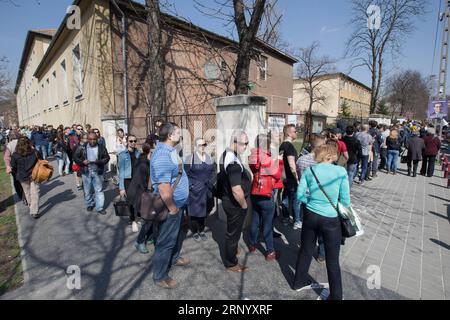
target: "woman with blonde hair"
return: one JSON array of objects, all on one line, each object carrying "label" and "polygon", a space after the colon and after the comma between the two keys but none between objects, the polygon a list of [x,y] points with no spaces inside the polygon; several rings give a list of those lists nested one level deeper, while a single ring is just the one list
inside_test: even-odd
[{"label": "woman with blonde hair", "polygon": [[395,175],[397,171],[399,154],[401,153],[401,141],[399,137],[399,134],[397,129],[392,129],[389,136],[386,140],[387,152],[387,168],[386,168],[388,175],[392,168],[392,172],[394,176]]},{"label": "woman with blonde hair", "polygon": [[[297,193],[298,200],[306,204],[301,237],[301,247],[298,255],[293,289],[299,291],[306,289],[321,287],[316,283],[312,283],[308,273],[311,262],[316,246],[316,242],[319,235],[323,236],[326,264],[330,290],[329,300],[342,300],[342,283],[339,257],[342,235],[340,220],[336,207],[339,200],[346,209],[350,206],[350,197],[349,184],[347,172],[343,167],[334,165],[333,162],[337,161],[338,153],[337,147],[331,144],[325,144],[314,149],[315,159],[318,164],[305,170],[301,178]],[[306,196],[309,190],[309,197]]]}]

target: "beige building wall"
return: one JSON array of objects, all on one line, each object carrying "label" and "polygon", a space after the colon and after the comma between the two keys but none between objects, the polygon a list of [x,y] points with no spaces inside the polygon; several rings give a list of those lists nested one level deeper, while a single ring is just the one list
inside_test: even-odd
[{"label": "beige building wall", "polygon": [[[33,74],[36,70],[37,65],[30,65],[26,67],[31,71],[24,76],[24,80],[36,83],[37,97],[29,103],[30,118],[19,123],[24,124],[48,124],[70,126],[75,123],[85,124],[89,123],[102,131],[102,115],[111,112],[114,108],[112,85],[111,40],[109,28],[109,2],[105,0],[99,0],[90,2],[86,1],[81,2],[81,30],[64,29],[54,46],[52,52],[47,56],[44,68],[37,74],[38,78],[33,78]],[[83,94],[79,94],[76,78],[79,72],[74,72],[74,55],[73,50],[77,45],[80,49],[82,72],[81,90]],[[19,113],[26,108],[22,99],[18,99]],[[42,60],[42,56],[37,60],[37,64]],[[65,62],[65,73],[62,66]]]},{"label": "beige building wall", "polygon": [[[328,117],[335,118],[342,114],[342,104],[345,100],[351,113],[351,117],[361,117],[365,118],[369,117],[370,103],[370,90],[359,84],[350,80],[347,76],[340,75],[332,75],[321,79],[313,84],[320,82],[317,88],[317,95],[326,98],[321,102],[317,102],[313,104],[313,112],[322,113]],[[305,82],[297,78],[294,82],[294,109],[296,113],[304,113],[308,111],[309,105],[309,96],[305,89]]]},{"label": "beige building wall", "polygon": [[[339,112],[339,85],[340,81],[337,77],[332,79],[320,80],[321,82],[317,88],[316,95],[324,98],[325,100],[313,103],[312,112],[321,113],[329,117],[337,117]],[[293,92],[294,98],[294,109],[295,113],[306,113],[309,109],[310,98],[305,89],[306,84],[303,80],[296,79],[294,82],[294,88]],[[315,85],[319,82],[316,82],[312,85]]]},{"label": "beige building wall", "polygon": [[38,116],[40,116],[38,108],[42,98],[42,90],[40,90],[40,85],[37,79],[33,77],[34,72],[42,59],[46,51],[51,40],[42,37],[36,36],[32,43],[29,55],[26,61],[26,65],[18,90],[16,98],[17,99],[19,123],[22,124],[32,124],[36,121]]}]

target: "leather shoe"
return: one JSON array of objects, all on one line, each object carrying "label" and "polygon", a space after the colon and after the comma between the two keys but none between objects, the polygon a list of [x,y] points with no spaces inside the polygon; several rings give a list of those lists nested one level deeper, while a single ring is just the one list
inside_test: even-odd
[{"label": "leather shoe", "polygon": [[240,273],[248,271],[248,268],[239,264],[236,265],[232,267],[226,269],[228,270],[228,271]]},{"label": "leather shoe", "polygon": [[192,262],[187,258],[181,258],[179,259],[178,259],[176,263],[175,262],[174,266],[186,266],[190,264]]},{"label": "leather shoe", "polygon": [[173,289],[177,287],[178,287],[178,285],[177,281],[171,278],[169,278],[169,279],[157,282],[155,282],[156,285],[162,288],[167,289]]}]

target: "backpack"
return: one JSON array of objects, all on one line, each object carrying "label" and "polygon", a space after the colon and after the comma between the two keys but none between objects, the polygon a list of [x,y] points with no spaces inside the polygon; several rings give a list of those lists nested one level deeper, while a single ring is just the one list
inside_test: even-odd
[{"label": "backpack", "polygon": [[32,172],[32,181],[39,184],[46,181],[50,180],[53,174],[53,167],[45,160],[39,160],[38,158],[38,162],[35,165]]}]

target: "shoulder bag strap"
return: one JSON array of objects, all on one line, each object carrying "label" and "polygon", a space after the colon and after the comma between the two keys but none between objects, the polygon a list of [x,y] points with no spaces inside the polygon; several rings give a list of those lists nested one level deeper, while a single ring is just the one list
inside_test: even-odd
[{"label": "shoulder bag strap", "polygon": [[311,166],[311,168],[310,169],[320,189],[326,197],[330,203],[336,211],[340,217],[340,213],[337,207],[332,201],[331,199],[325,191],[323,187],[317,177],[314,171]]},{"label": "shoulder bag strap", "polygon": [[178,161],[179,161],[178,166],[178,173],[177,178],[173,186],[173,192],[176,189],[181,179],[183,172],[183,164],[181,158],[179,158]]}]

